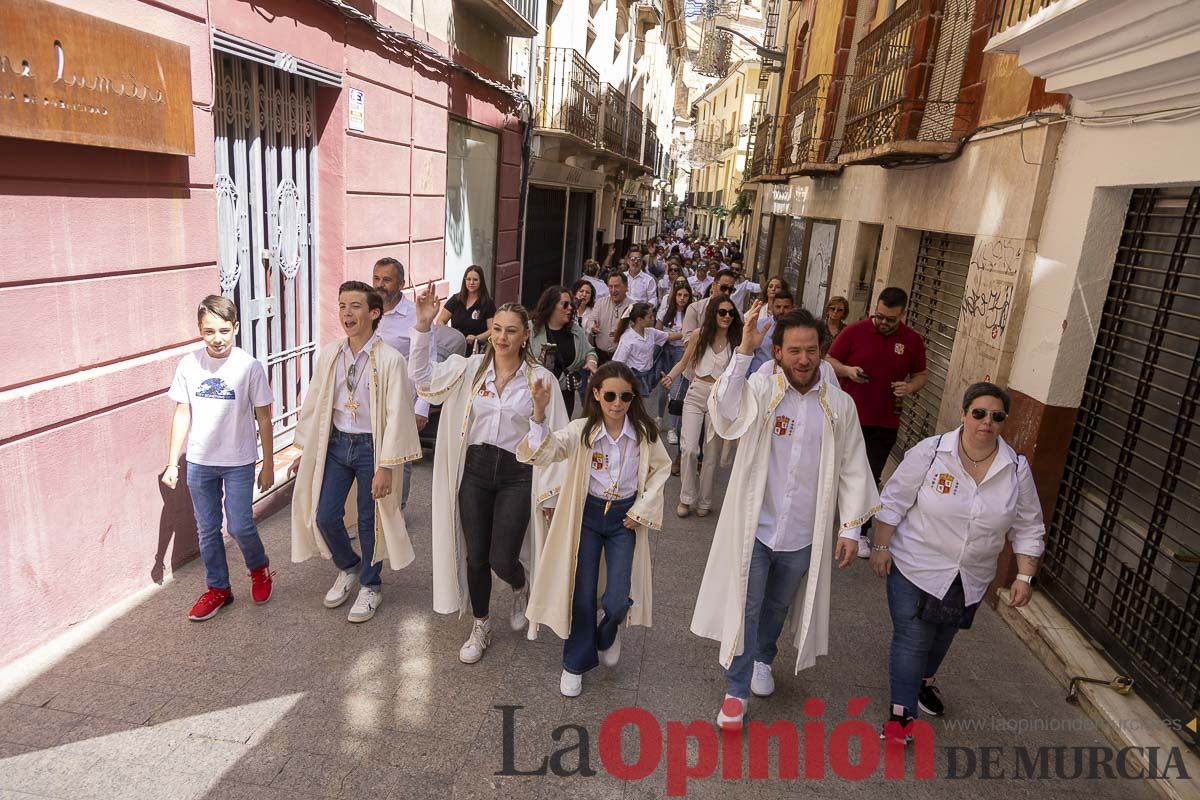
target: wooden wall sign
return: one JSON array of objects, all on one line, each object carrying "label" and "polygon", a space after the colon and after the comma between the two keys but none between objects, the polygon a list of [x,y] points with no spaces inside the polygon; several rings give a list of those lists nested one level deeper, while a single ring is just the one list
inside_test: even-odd
[{"label": "wooden wall sign", "polygon": [[4,0],[0,5],[0,135],[163,153],[193,155],[195,150],[188,46],[41,0]]}]

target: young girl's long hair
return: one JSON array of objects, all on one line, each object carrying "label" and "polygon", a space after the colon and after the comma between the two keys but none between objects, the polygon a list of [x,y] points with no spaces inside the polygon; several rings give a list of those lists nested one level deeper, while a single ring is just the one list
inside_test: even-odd
[{"label": "young girl's long hair", "polygon": [[699,337],[693,363],[697,363],[712,345],[715,339],[718,328],[717,311],[722,307],[727,306],[733,310],[732,320],[726,332],[728,345],[731,349],[735,349],[740,345],[743,323],[736,306],[727,296],[721,295],[710,300],[705,311],[705,316],[698,335]]},{"label": "young girl's long hair", "polygon": [[632,370],[622,362],[611,361],[599,367],[592,375],[585,396],[583,416],[587,419],[582,431],[581,441],[585,447],[591,447],[593,432],[603,424],[603,411],[595,396],[594,390],[599,390],[606,379],[618,378],[627,383],[634,396],[628,408],[627,415],[635,431],[639,444],[644,440],[653,443],[658,440],[659,432],[656,422],[647,412],[638,389],[638,382]]},{"label": "young girl's long hair", "polygon": [[[694,293],[689,283],[686,278],[678,278],[671,287],[667,306],[663,318],[668,325],[673,323],[677,313],[683,312],[694,300]],[[682,290],[686,290],[688,295],[688,301],[682,306],[678,306],[676,300],[678,292]]]},{"label": "young girl's long hair", "polygon": [[639,302],[632,305],[628,316],[619,320],[614,336],[618,344],[626,331],[632,327],[633,323],[653,313],[653,307],[650,303]]},{"label": "young girl's long hair", "polygon": [[[528,335],[530,320],[529,314],[523,305],[516,303],[507,303],[497,308],[494,319],[504,312],[516,314],[520,319]],[[495,357],[494,347],[489,337],[484,357],[475,376],[474,383],[478,384],[483,378],[490,366],[494,363]],[[537,363],[530,351],[527,337],[525,345],[520,350],[522,360],[528,365],[533,365]]]}]

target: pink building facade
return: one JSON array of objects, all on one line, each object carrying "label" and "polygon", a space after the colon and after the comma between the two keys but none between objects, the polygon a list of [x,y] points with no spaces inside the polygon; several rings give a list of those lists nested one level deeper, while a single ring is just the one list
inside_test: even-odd
[{"label": "pink building facade", "polygon": [[[386,254],[404,262],[411,282],[458,280],[447,267],[447,231],[461,252],[461,236],[474,237],[474,253],[486,252],[498,300],[515,300],[519,291],[518,228],[524,125],[514,98],[317,0],[154,0],[64,0],[62,5],[186,45],[190,56],[195,155],[186,157],[0,136],[0,385],[0,610],[0,664],[6,663],[114,602],[165,577],[197,551],[187,491],[161,487],[172,404],[164,394],[180,356],[199,345],[193,312],[200,297],[224,290],[238,300],[243,320],[242,345],[267,361],[276,395],[277,434],[285,446],[316,347],[339,334],[335,290],[344,279],[370,280],[372,264]],[[494,193],[468,223],[447,225],[448,165],[466,164],[462,134],[483,144],[469,168],[488,175],[495,160]],[[449,45],[379,8],[375,20],[462,63],[472,63]],[[458,183],[451,181],[452,208],[460,208]],[[250,94],[229,93],[236,77]]]}]

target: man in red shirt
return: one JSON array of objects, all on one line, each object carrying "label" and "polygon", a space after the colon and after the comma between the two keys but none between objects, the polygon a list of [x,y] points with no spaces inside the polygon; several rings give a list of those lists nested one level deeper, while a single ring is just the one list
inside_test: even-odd
[{"label": "man in red shirt", "polygon": [[[906,292],[898,287],[887,287],[880,293],[875,312],[869,318],[846,327],[834,341],[827,358],[840,380],[841,388],[854,399],[863,433],[870,467],[877,485],[897,437],[903,398],[920,390],[927,380],[925,347],[920,335],[902,323],[908,299]],[[864,526],[859,556],[869,558],[870,550],[865,537],[868,526]]]}]

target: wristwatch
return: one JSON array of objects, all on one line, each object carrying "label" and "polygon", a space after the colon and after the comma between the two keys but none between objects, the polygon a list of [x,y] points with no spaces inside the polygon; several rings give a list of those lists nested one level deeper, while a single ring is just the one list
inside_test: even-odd
[{"label": "wristwatch", "polygon": [[1036,586],[1038,581],[1036,575],[1032,575],[1018,574],[1015,579],[1024,582],[1028,584],[1032,587]]}]

